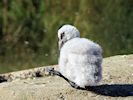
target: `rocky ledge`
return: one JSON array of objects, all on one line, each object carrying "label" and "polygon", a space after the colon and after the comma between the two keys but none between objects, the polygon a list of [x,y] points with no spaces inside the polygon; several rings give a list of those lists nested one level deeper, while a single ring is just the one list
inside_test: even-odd
[{"label": "rocky ledge", "polygon": [[58,66],[57,65],[53,66],[49,66],[43,67],[27,70],[9,73],[0,75],[0,100],[133,100],[133,55],[117,55],[119,56],[107,57],[109,58],[104,58],[103,63],[103,79],[100,85],[95,87],[92,87],[85,90],[81,90],[72,88],[65,80],[57,76],[49,76],[47,72],[46,73],[46,68],[51,67],[58,68]]}]

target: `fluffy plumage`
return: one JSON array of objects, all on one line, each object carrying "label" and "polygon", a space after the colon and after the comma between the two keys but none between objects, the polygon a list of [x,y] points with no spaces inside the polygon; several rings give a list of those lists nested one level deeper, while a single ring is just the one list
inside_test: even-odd
[{"label": "fluffy plumage", "polygon": [[90,40],[84,38],[80,38],[80,33],[77,29],[77,28],[71,25],[64,25],[58,30],[59,46],[60,52],[59,65],[59,69],[61,73],[62,74],[67,78],[72,81],[76,83],[77,85],[81,87],[90,86],[94,86],[98,84],[98,83],[102,78],[102,69],[101,65],[102,61],[102,51],[101,47],[97,44],[93,42]]}]

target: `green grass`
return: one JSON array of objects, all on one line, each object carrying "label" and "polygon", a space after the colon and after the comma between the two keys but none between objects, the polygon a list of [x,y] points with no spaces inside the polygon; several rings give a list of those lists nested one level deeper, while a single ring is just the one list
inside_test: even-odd
[{"label": "green grass", "polygon": [[60,26],[64,24],[71,24],[77,27],[80,31],[82,37],[85,37],[95,41],[103,47],[103,56],[105,57],[120,54],[128,54],[133,53],[133,27],[132,29],[133,23],[133,0],[116,0],[118,1],[110,0],[108,1],[106,0],[54,0],[56,1],[50,0],[6,0],[1,0],[0,3],[0,61],[0,73],[19,70],[24,69],[40,66],[46,65],[57,64],[58,60],[57,36],[57,32]]}]

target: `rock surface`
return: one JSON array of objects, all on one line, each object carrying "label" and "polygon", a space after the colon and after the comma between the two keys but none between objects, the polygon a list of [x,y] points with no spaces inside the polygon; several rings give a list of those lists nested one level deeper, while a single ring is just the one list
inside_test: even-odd
[{"label": "rock surface", "polygon": [[[103,62],[103,79],[100,86],[94,87],[93,86],[91,90],[78,90],[71,87],[66,81],[61,78],[57,76],[50,76],[45,72],[45,68],[43,67],[39,69],[39,68],[34,69],[30,70],[15,72],[2,75],[0,76],[5,76],[8,82],[4,82],[0,83],[0,100],[133,100],[133,55],[122,55],[120,56],[116,56],[105,58]],[[39,75],[34,73],[38,72],[39,70]],[[16,77],[11,79],[11,76]],[[57,68],[59,66],[53,66]],[[21,76],[23,78],[18,78]],[[42,76],[44,77],[39,77]]]}]

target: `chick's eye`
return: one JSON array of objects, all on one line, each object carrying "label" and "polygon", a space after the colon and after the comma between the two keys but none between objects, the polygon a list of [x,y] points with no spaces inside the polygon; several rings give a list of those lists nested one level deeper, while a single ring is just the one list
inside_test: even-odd
[{"label": "chick's eye", "polygon": [[61,39],[63,39],[64,35],[64,31],[61,35]]}]

